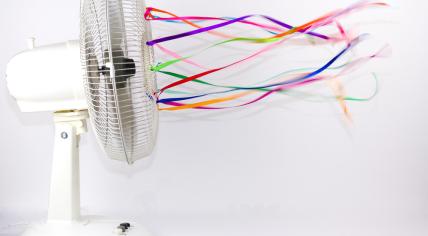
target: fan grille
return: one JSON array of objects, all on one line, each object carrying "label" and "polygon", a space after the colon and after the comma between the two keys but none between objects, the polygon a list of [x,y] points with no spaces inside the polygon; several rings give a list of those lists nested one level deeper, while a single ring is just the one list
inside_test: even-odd
[{"label": "fan grille", "polygon": [[150,24],[144,20],[144,1],[140,0],[83,0],[81,4],[81,31],[80,35],[81,51],[81,58],[84,76],[84,83],[90,116],[98,141],[110,158],[131,163],[150,154],[154,146],[157,132],[157,108],[155,94],[157,90],[155,76],[151,69],[153,62],[153,50],[145,44],[151,37]]}]

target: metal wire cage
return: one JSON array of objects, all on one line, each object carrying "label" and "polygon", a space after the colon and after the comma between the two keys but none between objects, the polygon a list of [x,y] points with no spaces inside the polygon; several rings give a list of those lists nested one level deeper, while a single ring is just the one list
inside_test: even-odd
[{"label": "metal wire cage", "polygon": [[148,155],[152,152],[156,140],[158,121],[158,114],[155,94],[157,90],[155,74],[150,70],[153,63],[153,49],[147,46],[146,42],[151,39],[150,25],[144,18],[145,5],[143,0],[81,0],[81,21],[80,44],[84,83],[90,117],[98,141],[108,156],[113,159],[127,162],[131,164],[135,161]]}]

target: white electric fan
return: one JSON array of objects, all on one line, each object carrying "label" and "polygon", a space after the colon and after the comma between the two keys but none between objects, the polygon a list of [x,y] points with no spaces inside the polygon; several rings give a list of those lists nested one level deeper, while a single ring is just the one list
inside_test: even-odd
[{"label": "white electric fan", "polygon": [[39,47],[35,47],[33,39],[29,41],[29,49],[17,55],[9,62],[7,70],[7,82],[10,93],[16,100],[22,112],[54,111],[55,136],[48,218],[46,223],[30,227],[24,234],[32,236],[41,235],[110,235],[114,234],[143,235],[149,234],[141,227],[122,219],[110,220],[80,216],[79,155],[79,136],[86,131],[86,120],[89,116],[98,141],[108,157],[131,164],[135,161],[150,154],[154,146],[156,138],[158,118],[155,94],[157,90],[154,72],[150,70],[153,60],[153,50],[145,44],[151,37],[150,25],[144,18],[145,5],[143,0],[81,0],[81,23],[80,41],[70,41],[58,44]]}]

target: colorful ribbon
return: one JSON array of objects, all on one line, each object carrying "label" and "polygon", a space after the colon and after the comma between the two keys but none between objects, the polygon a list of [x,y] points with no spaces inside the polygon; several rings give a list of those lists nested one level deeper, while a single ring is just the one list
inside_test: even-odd
[{"label": "colorful ribbon", "polygon": [[[248,105],[264,99],[272,94],[285,91],[328,79],[336,81],[332,87],[336,95],[334,96],[340,103],[345,114],[349,113],[344,101],[365,101],[373,98],[355,98],[344,95],[343,88],[338,78],[355,66],[378,56],[380,52],[367,57],[363,57],[336,67],[331,67],[335,62],[364,39],[365,34],[352,39],[347,35],[345,30],[337,19],[351,12],[373,6],[387,6],[383,3],[363,1],[341,10],[337,10],[296,27],[290,25],[268,16],[252,14],[236,18],[222,17],[187,16],[181,17],[170,12],[154,8],[147,8],[145,18],[150,21],[158,21],[188,24],[197,29],[148,41],[147,45],[156,47],[166,54],[175,59],[154,66],[151,70],[171,76],[177,80],[161,88],[157,94],[158,104],[163,104],[169,107],[159,107],[159,110],[209,109],[223,109]],[[291,38],[299,35],[306,35],[312,38],[317,38],[332,43],[345,42],[346,46],[330,60],[319,68],[279,82],[254,86],[219,85],[202,80],[203,77],[242,63],[250,60],[273,49]],[[189,59],[208,50],[231,42],[242,42],[264,44],[268,45],[244,58],[220,67],[214,68],[204,66]],[[194,54],[186,56],[182,56],[159,44],[166,42],[196,35],[202,33],[208,33],[228,39],[209,46]],[[215,31],[236,23],[246,24],[268,32],[273,36],[260,38],[235,36]],[[194,82],[215,88],[224,88],[225,90],[196,94],[171,89],[190,82]],[[184,62],[205,70],[192,76],[186,76],[170,71],[165,71],[166,68],[180,62]],[[339,30],[339,35],[326,35],[315,32],[319,28],[333,24]],[[239,104],[219,107],[212,105],[227,102],[254,95],[262,93],[248,101]],[[230,93],[234,94],[185,104],[184,101],[199,100],[212,96],[217,96]],[[262,24],[249,20],[255,16],[266,20],[272,24]],[[324,75],[324,71],[337,68],[342,70],[334,75]],[[164,98],[160,98],[164,92],[171,94],[181,94],[186,96]],[[200,26],[195,22],[210,22],[213,21],[222,21],[209,26]],[[152,13],[160,13],[168,15],[168,17],[160,17]],[[278,78],[278,75],[271,78]]]}]

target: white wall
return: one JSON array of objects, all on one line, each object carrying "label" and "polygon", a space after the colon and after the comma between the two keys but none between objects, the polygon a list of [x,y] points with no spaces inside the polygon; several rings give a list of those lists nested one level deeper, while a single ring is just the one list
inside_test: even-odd
[{"label": "white wall", "polygon": [[[428,235],[428,121],[428,92],[428,80],[426,76],[428,49],[425,44],[428,40],[426,2],[397,0],[388,2],[393,6],[386,10],[371,11],[353,19],[365,23],[358,29],[371,31],[376,42],[388,42],[393,52],[391,57],[373,62],[367,67],[378,72],[381,86],[380,93],[373,102],[350,105],[355,119],[353,126],[344,126],[337,103],[320,104],[297,101],[289,102],[289,98],[282,97],[274,103],[257,105],[245,111],[236,111],[229,114],[217,113],[211,118],[208,113],[162,113],[158,145],[151,159],[139,162],[131,167],[106,159],[97,146],[92,132],[82,138],[81,152],[82,205],[86,213],[132,215],[140,218],[157,235],[389,235]],[[53,127],[50,113],[22,114],[9,96],[5,84],[4,76],[6,63],[16,53],[26,48],[25,38],[35,35],[38,45],[79,38],[79,1],[39,0],[2,0],[0,7],[0,158],[0,225],[18,223],[42,218],[46,215],[53,139]],[[148,1],[150,5],[188,15],[194,14],[219,16],[264,13],[296,24],[352,2],[348,0],[254,1],[225,0],[207,1],[196,0],[172,1]]]}]

